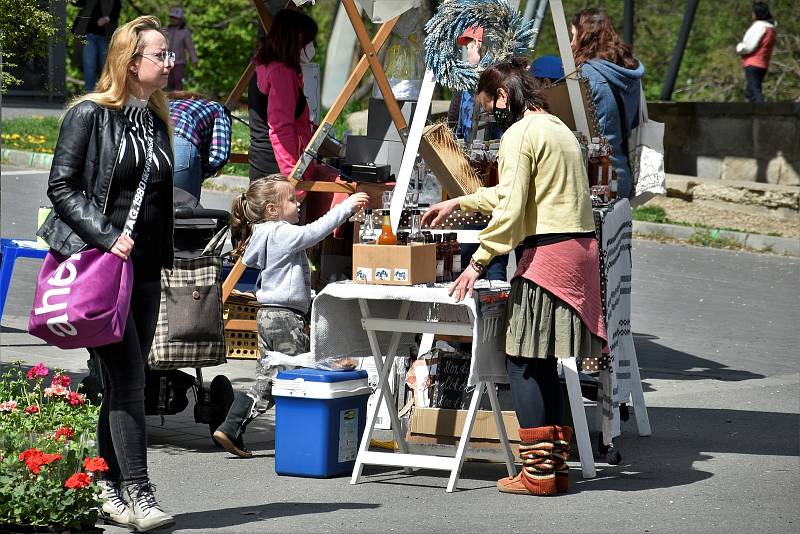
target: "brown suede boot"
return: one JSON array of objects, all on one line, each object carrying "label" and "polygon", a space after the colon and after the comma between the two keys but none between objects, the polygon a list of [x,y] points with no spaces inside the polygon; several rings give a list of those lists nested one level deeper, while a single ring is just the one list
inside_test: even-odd
[{"label": "brown suede boot", "polygon": [[520,429],[519,433],[521,441],[520,448],[520,455],[523,465],[521,481],[531,494],[538,495],[551,495],[557,492],[555,478],[553,454],[553,441],[555,430],[554,426]]},{"label": "brown suede boot", "polygon": [[554,467],[556,488],[559,493],[567,493],[569,490],[569,467],[567,463],[570,452],[570,443],[574,433],[572,428],[568,426],[554,426],[554,447],[553,451]]},{"label": "brown suede boot", "polygon": [[505,493],[518,494],[531,495],[531,493],[522,481],[523,473],[521,472],[513,477],[506,477],[498,480],[496,484],[499,491]]}]

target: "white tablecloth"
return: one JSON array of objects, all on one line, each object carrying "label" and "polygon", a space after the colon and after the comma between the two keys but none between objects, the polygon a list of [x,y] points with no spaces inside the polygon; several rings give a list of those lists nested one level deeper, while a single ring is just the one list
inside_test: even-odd
[{"label": "white tablecloth", "polygon": [[[411,303],[407,319],[433,321],[470,323],[474,331],[469,386],[481,381],[508,383],[505,367],[504,350],[505,323],[504,307],[498,307],[489,311],[479,300],[479,293],[484,292],[509,290],[509,284],[502,282],[490,282],[480,281],[477,287],[481,288],[472,299],[468,298],[457,304],[448,294],[446,285],[432,286],[393,286],[357,284],[348,281],[329,284],[318,294],[313,303],[311,317],[311,352],[317,360],[344,357],[364,357],[372,354],[366,333],[361,324],[362,315],[357,299],[367,299],[372,317],[397,319],[400,302],[407,301]],[[414,334],[403,333],[396,356],[409,356],[409,350],[414,344]],[[379,332],[377,336],[382,353],[385,357],[393,332]],[[475,313],[478,306],[484,306],[483,313]]]}]

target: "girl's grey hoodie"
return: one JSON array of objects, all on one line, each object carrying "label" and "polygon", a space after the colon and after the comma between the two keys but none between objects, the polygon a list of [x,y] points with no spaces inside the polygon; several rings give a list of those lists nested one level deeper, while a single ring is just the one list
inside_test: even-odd
[{"label": "girl's grey hoodie", "polygon": [[261,223],[254,225],[253,234],[242,258],[244,265],[261,269],[260,286],[256,293],[257,301],[263,305],[285,307],[293,309],[303,314],[307,313],[311,304],[310,270],[305,250],[321,241],[337,227],[344,223],[354,212],[355,205],[352,198],[348,198],[319,219],[306,225],[300,226],[283,221]]}]

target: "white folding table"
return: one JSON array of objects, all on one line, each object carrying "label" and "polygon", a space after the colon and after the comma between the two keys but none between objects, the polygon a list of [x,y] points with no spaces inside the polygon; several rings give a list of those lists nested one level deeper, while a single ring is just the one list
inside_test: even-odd
[{"label": "white folding table", "polygon": [[[488,394],[505,457],[508,475],[516,475],[513,455],[505,429],[494,383],[507,382],[502,351],[497,350],[497,339],[486,339],[483,319],[477,312],[478,296],[455,304],[446,287],[410,287],[365,285],[350,283],[329,284],[316,298],[312,310],[312,351],[318,357],[372,355],[379,377],[376,392],[378,399],[367,414],[365,431],[359,447],[351,483],[359,482],[364,464],[440,470],[450,472],[447,491],[452,492],[456,487],[480,401],[485,390]],[[401,353],[401,347],[409,346],[414,334],[438,334],[466,336],[474,338],[472,366],[469,385],[474,386],[465,423],[454,457],[410,454],[402,432],[389,377],[393,358]],[[394,438],[398,445],[399,452],[370,451],[369,446],[377,416],[383,402],[388,406]],[[440,321],[436,314],[450,316]],[[364,336],[367,346],[358,341]]]}]

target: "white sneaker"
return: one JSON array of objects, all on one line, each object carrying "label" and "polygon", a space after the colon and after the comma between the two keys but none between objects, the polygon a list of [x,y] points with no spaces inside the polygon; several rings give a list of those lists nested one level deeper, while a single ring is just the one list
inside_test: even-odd
[{"label": "white sneaker", "polygon": [[130,518],[130,510],[123,498],[119,483],[101,479],[97,481],[98,485],[101,489],[100,499],[102,504],[99,510],[99,516],[105,523],[111,523],[122,526],[128,526]]},{"label": "white sneaker", "polygon": [[159,506],[154,497],[155,487],[151,482],[129,485],[126,489],[131,510],[129,523],[137,532],[144,532],[173,524],[175,522],[174,518],[163,511]]}]

